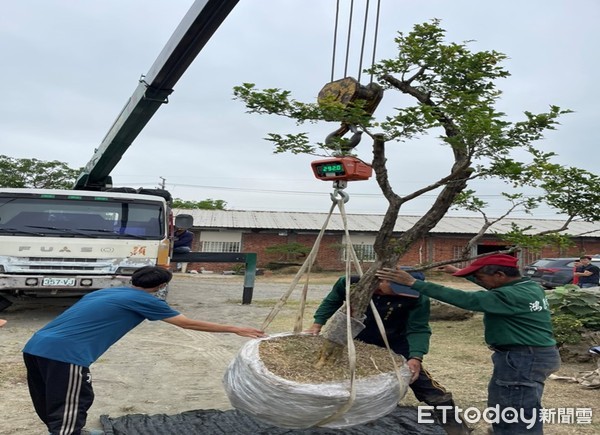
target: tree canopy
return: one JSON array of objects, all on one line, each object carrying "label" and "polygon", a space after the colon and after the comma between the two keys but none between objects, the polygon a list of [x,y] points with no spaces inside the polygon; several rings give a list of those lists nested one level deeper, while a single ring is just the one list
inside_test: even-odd
[{"label": "tree canopy", "polygon": [[73,185],[81,169],[71,169],[66,163],[58,161],[44,161],[36,159],[20,159],[9,157],[4,155],[0,155],[0,187],[23,188],[41,188],[70,189]]},{"label": "tree canopy", "polygon": [[[66,163],[58,161],[44,161],[33,158],[31,159],[21,159],[0,155],[0,187],[19,188],[62,189],[71,189],[83,168],[75,169],[69,167]],[[225,210],[227,203],[223,200],[206,199],[199,201],[190,201],[177,198],[173,200],[173,207],[185,209],[208,209]]]},{"label": "tree canopy", "polygon": [[[563,231],[574,218],[590,221],[600,219],[600,178],[594,174],[579,168],[565,167],[553,161],[557,154],[536,148],[536,143],[548,131],[556,128],[560,117],[572,111],[550,104],[547,112],[535,114],[525,110],[520,121],[510,122],[505,114],[495,108],[502,93],[497,83],[511,74],[501,64],[508,56],[496,51],[470,51],[470,42],[445,43],[445,30],[441,28],[439,19],[415,25],[410,33],[399,32],[395,40],[398,50],[397,57],[380,60],[365,72],[373,75],[386,92],[399,91],[414,102],[398,108],[381,119],[376,119],[363,109],[366,103],[359,101],[346,105],[335,100],[306,103],[293,100],[289,91],[274,89],[256,90],[254,84],[246,83],[234,89],[234,96],[245,103],[249,113],[274,114],[295,119],[299,123],[337,120],[357,127],[373,139],[373,167],[379,185],[390,205],[383,227],[393,225],[402,204],[435,191],[437,195],[429,210],[415,226],[400,238],[394,249],[398,253],[405,253],[411,243],[434,226],[450,208],[459,208],[484,214],[489,227],[499,220],[488,220],[486,213],[487,203],[478,197],[476,191],[467,187],[472,180],[499,179],[506,184],[507,213],[520,210],[530,213],[543,202],[568,218]],[[449,148],[452,156],[446,171],[435,181],[403,196],[397,195],[389,181],[386,154],[413,146],[413,140],[428,134],[442,132],[438,136],[440,146]],[[285,152],[321,155],[346,155],[344,138],[332,143],[321,142],[311,143],[307,132],[284,134],[269,134],[266,139],[274,143],[276,153]],[[525,187],[535,188],[540,194],[532,197],[519,193]],[[586,193],[585,198],[573,196],[573,181]],[[390,243],[384,243],[378,253],[388,257]],[[525,233],[527,229],[514,228],[514,236]]]},{"label": "tree canopy", "polygon": [[[259,90],[251,82],[234,87],[234,97],[245,103],[248,113],[273,114],[295,119],[298,125],[335,120],[345,125],[351,125],[373,139],[371,163],[379,186],[389,205],[374,244],[377,259],[353,289],[351,299],[354,313],[363,314],[377,284],[374,271],[382,267],[394,267],[412,244],[426,236],[452,207],[483,213],[486,223],[478,238],[502,218],[489,219],[486,214],[486,204],[469,185],[474,180],[500,180],[506,184],[507,214],[519,209],[530,213],[543,202],[567,217],[565,225],[554,234],[567,230],[569,221],[577,218],[590,221],[600,219],[600,185],[598,176],[582,169],[563,166],[553,161],[557,154],[539,149],[536,144],[546,132],[557,128],[559,118],[572,111],[550,104],[545,113],[535,113],[525,110],[518,121],[510,121],[507,115],[495,108],[502,94],[497,83],[510,75],[502,65],[507,56],[496,51],[471,51],[469,42],[447,42],[439,19],[414,25],[410,33],[398,32],[395,42],[398,50],[397,56],[379,61],[364,72],[373,75],[387,98],[389,91],[405,94],[407,103],[394,108],[394,112],[376,119],[366,108],[370,102],[359,99],[346,104],[335,97],[308,103],[293,100],[289,91],[274,88]],[[436,134],[440,146],[448,150],[448,164],[432,182],[404,195],[396,194],[388,173],[399,168],[388,168],[387,155],[396,151],[420,153],[413,140],[428,134]],[[334,141],[311,142],[307,131],[285,134],[268,134],[267,139],[274,144],[276,153],[285,152],[336,156],[352,154],[348,139],[338,138]],[[409,229],[398,236],[393,236],[393,229],[402,205],[426,194],[434,196],[428,211]],[[512,227],[511,243],[533,244],[527,228]],[[585,197],[573,198],[572,187],[574,179],[586,193]],[[457,261],[467,259],[474,253],[472,240]],[[541,192],[536,197],[526,197],[521,193],[526,186]],[[547,233],[545,244],[551,240]]]},{"label": "tree canopy", "polygon": [[173,208],[190,209],[195,209],[218,210],[225,210],[227,203],[223,200],[219,200],[207,199],[199,201],[194,201],[184,200],[176,197],[173,201]]}]

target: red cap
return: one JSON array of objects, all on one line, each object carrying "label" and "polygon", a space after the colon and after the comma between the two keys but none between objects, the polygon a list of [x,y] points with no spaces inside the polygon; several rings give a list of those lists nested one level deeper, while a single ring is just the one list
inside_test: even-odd
[{"label": "red cap", "polygon": [[476,260],[468,266],[454,273],[453,272],[453,276],[466,276],[472,274],[484,266],[491,265],[500,266],[517,267],[518,259],[513,256],[505,254],[494,254],[484,257],[480,258]]}]

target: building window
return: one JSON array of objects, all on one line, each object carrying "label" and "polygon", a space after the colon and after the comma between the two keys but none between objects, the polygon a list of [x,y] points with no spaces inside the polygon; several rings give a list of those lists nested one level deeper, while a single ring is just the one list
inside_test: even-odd
[{"label": "building window", "polygon": [[541,255],[537,252],[529,252],[529,250],[525,249],[521,252],[520,258],[521,257],[522,265],[527,265],[532,263],[540,259]]},{"label": "building window", "polygon": [[[465,246],[453,245],[452,250],[453,259],[458,259],[462,257]],[[463,262],[453,263],[454,267],[455,266],[462,269],[462,268],[466,267],[469,263],[468,261],[461,261]]]},{"label": "building window", "polygon": [[242,242],[242,233],[235,231],[202,231],[200,234],[200,248],[201,252],[233,253],[241,252]]},{"label": "building window", "polygon": [[240,252],[240,242],[213,241],[202,241],[201,245],[201,252]]},{"label": "building window", "polygon": [[[356,253],[357,257],[360,262],[373,262],[377,259],[373,244],[366,244],[362,243],[360,244],[354,244],[352,245]],[[347,258],[347,250],[344,245],[342,259],[345,262]]]},{"label": "building window", "polygon": [[463,254],[464,246],[460,246],[454,245],[452,248],[452,254],[454,259],[461,258],[462,254]]}]

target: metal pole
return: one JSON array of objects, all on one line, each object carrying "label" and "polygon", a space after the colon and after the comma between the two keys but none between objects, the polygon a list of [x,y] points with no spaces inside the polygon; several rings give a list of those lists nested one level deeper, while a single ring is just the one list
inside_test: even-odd
[{"label": "metal pole", "polygon": [[257,254],[255,253],[247,253],[246,256],[244,283],[242,301],[242,305],[251,304],[256,274]]}]

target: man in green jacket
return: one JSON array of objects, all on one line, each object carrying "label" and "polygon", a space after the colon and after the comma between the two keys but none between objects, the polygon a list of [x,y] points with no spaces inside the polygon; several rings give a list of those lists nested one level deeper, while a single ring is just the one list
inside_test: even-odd
[{"label": "man in green jacket", "polygon": [[542,398],[545,380],[560,367],[560,358],[553,334],[550,313],[544,290],[536,283],[527,278],[521,277],[515,257],[503,254],[493,254],[476,260],[468,267],[461,269],[451,266],[445,266],[439,269],[457,276],[464,277],[484,287],[487,291],[462,291],[419,280],[402,270],[384,269],[378,271],[377,276],[382,279],[409,286],[422,294],[465,309],[484,313],[485,340],[492,350],[493,373],[488,386],[488,406],[494,414],[493,423],[494,434],[543,434],[543,425],[541,421]]},{"label": "man in green jacket", "polygon": [[[372,300],[383,324],[390,347],[396,353],[405,357],[412,376],[409,386],[418,400],[434,407],[448,410],[456,408],[451,394],[422,367],[423,356],[428,353],[431,330],[429,325],[430,309],[430,299],[423,295],[408,296],[397,294],[385,294],[384,290],[378,289],[373,296]],[[315,312],[313,325],[305,333],[319,334],[323,325],[344,304],[346,291],[346,278],[342,277],[337,280],[329,294],[325,297]],[[357,340],[382,347],[386,347],[370,307],[363,322],[365,328],[356,336]],[[436,412],[442,426],[448,435],[468,435],[471,431],[465,423],[448,419],[444,425],[440,414]],[[414,276],[424,279],[424,275],[419,272],[411,272]],[[351,276],[351,283],[357,283],[359,276]],[[380,287],[390,286],[388,282],[381,282]],[[405,287],[397,290],[410,290]]]}]

